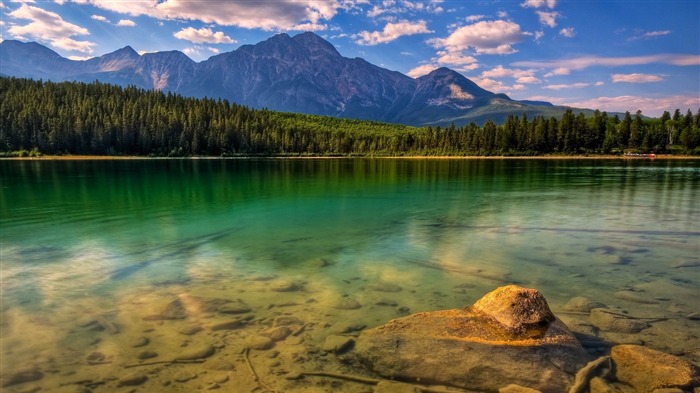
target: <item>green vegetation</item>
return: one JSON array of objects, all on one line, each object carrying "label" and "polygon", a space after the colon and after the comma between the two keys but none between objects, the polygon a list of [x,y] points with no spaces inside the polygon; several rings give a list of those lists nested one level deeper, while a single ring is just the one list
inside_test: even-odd
[{"label": "green vegetation", "polygon": [[489,120],[482,126],[475,125],[417,128],[400,125],[252,109],[223,100],[186,98],[182,96],[130,87],[125,88],[99,83],[55,83],[3,77],[0,81],[0,151],[8,155],[67,154],[161,156],[332,155],[381,155],[390,156],[413,155],[516,155],[620,153],[624,151],[696,154],[700,152],[700,110],[694,115],[689,111],[683,116],[678,109],[672,116],[668,111],[659,119],[644,119],[639,111],[633,117],[628,111],[622,119],[597,111],[590,117],[568,110],[561,119],[510,115],[501,126]]}]

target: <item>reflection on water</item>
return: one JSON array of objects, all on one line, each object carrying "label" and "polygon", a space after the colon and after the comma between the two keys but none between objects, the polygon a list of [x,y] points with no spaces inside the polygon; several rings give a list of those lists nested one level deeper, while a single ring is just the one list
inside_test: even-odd
[{"label": "reflection on water", "polygon": [[[148,391],[189,391],[217,386],[247,392],[259,385],[249,371],[243,351],[262,336],[277,335],[273,350],[250,352],[250,357],[267,383],[282,391],[365,391],[351,383],[285,379],[290,373],[315,370],[339,371],[345,366],[320,350],[329,333],[350,335],[408,313],[466,306],[497,286],[510,282],[539,289],[559,316],[575,330],[592,338],[587,350],[604,354],[611,342],[638,342],[700,362],[700,344],[694,312],[698,312],[700,233],[700,169],[698,161],[671,161],[313,159],[283,160],[1,161],[0,217],[2,274],[2,373],[5,378],[27,370],[28,382],[10,386],[18,392],[37,386],[48,392],[82,385],[96,392],[119,390],[134,373],[147,379],[133,383]],[[637,334],[599,332],[583,314],[564,310],[565,303],[580,295],[636,317],[660,320]],[[214,349],[205,363],[171,363],[188,352]]]}]

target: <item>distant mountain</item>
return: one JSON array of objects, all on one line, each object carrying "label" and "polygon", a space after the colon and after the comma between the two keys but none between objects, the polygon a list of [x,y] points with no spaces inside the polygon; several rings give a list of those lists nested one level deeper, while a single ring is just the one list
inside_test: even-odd
[{"label": "distant mountain", "polygon": [[559,116],[567,109],[544,102],[513,100],[503,94],[496,94],[483,89],[459,73],[443,67],[417,79],[376,66],[360,58],[347,58],[340,55],[333,45],[313,33],[304,33],[291,37],[283,33],[254,45],[245,45],[233,51],[217,55],[197,64],[180,51],[157,52],[140,55],[129,46],[103,56],[84,61],[70,60],[39,44],[7,40],[0,43],[0,73],[4,75],[58,81],[72,80],[90,82],[97,80],[107,83],[170,91],[187,96],[220,98],[255,108],[268,108],[274,110],[418,125],[446,125],[454,121],[458,125],[474,121],[481,124],[490,118],[499,123],[509,114]]}]

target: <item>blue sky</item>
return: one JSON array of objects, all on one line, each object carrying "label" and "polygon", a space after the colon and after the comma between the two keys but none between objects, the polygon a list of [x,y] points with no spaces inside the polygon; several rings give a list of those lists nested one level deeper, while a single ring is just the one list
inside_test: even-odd
[{"label": "blue sky", "polygon": [[361,57],[372,63],[416,77],[442,66],[455,69],[490,91],[507,94],[515,99],[547,100],[556,104],[613,111],[640,110],[647,116],[658,116],[665,110],[697,111],[700,106],[700,0],[524,0],[502,1],[428,0],[253,0],[219,1],[146,0],[140,1],[99,0],[4,1],[0,5],[2,39],[40,42],[66,57],[81,59],[102,55],[129,45],[141,53],[174,49],[182,51],[196,61],[249,44],[254,44],[282,31],[291,35],[311,30],[328,40],[346,57]]}]

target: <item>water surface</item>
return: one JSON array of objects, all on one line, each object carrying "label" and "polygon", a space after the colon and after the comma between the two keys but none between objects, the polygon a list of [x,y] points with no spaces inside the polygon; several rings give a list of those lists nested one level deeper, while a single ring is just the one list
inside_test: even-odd
[{"label": "water surface", "polygon": [[[40,380],[12,386],[17,391],[34,386],[47,391],[75,384],[106,392],[115,390],[128,365],[145,361],[144,351],[155,353],[148,361],[171,359],[185,349],[213,345],[217,353],[207,363],[134,367],[150,377],[140,388],[150,391],[194,391],[227,378],[220,386],[247,392],[259,385],[249,373],[242,353],[252,338],[275,325],[279,316],[294,316],[295,335],[275,343],[276,359],[262,351],[251,354],[266,381],[282,391],[365,391],[355,384],[285,380],[287,372],[343,368],[318,350],[329,333],[356,334],[363,326],[372,327],[413,312],[468,306],[493,288],[510,282],[539,289],[562,320],[600,340],[588,347],[592,354],[604,353],[612,342],[639,342],[698,363],[700,355],[697,321],[686,317],[699,310],[700,260],[700,162],[691,160],[575,160],[243,159],[233,160],[4,161],[0,161],[0,239],[2,270],[2,374],[7,375],[23,368],[39,367],[44,373]],[[579,295],[635,317],[662,319],[638,334],[596,332],[585,316],[565,311],[565,303]],[[158,319],[174,300],[185,309],[183,319]],[[244,305],[251,310],[240,314],[222,313],[222,304]],[[235,329],[211,329],[234,318],[245,321]],[[230,364],[211,370],[214,361]],[[178,378],[186,372],[198,378]]]}]

